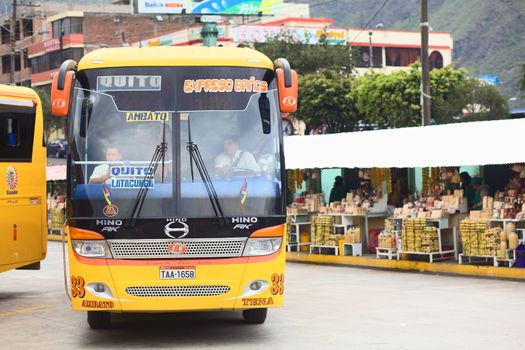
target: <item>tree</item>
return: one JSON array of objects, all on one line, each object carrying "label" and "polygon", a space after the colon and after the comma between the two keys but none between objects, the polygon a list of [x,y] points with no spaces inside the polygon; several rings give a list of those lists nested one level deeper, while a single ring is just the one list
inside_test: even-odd
[{"label": "tree", "polygon": [[484,120],[507,119],[509,115],[508,99],[500,93],[496,87],[474,78],[470,78],[471,88],[468,95],[469,103],[465,108],[468,115],[463,121],[474,120]]},{"label": "tree", "polygon": [[449,123],[458,120],[458,116],[466,115],[469,118],[461,118],[461,120],[489,120],[504,119],[508,118],[508,105],[507,100],[498,90],[495,86],[486,83],[476,78],[467,76],[467,71],[463,69],[455,70],[450,67],[442,69],[434,70],[431,73],[432,117],[439,123]]},{"label": "tree", "polygon": [[[371,73],[357,79],[357,87],[352,92],[353,98],[357,103],[358,111],[364,119],[380,128],[395,128],[421,125],[420,88],[421,74],[418,63],[412,65],[409,71],[398,71],[391,74]],[[451,67],[441,69],[433,69],[430,74],[431,116],[435,123],[441,124],[464,120],[463,115],[465,110],[469,114],[469,118],[473,120],[507,119],[508,113],[507,101],[504,96],[499,93],[496,87],[485,84],[475,78],[467,77],[467,71],[463,69],[455,70]]]},{"label": "tree", "polygon": [[289,61],[292,68],[296,70],[299,74],[306,74],[320,71],[322,69],[331,69],[348,76],[351,72],[353,67],[352,60],[352,56],[357,57],[357,55],[353,54],[354,50],[349,45],[332,45],[327,42],[326,37],[321,37],[319,44],[314,45],[303,43],[289,33],[283,32],[274,38],[269,38],[265,43],[253,43],[254,48],[263,53],[272,59],[283,57]]},{"label": "tree", "polygon": [[353,99],[348,97],[352,89],[353,79],[349,77],[343,76],[332,70],[323,70],[318,73],[311,73],[300,77],[299,82],[299,102],[297,115],[300,119],[304,120],[309,128],[314,128],[322,126],[323,124],[327,126],[327,132],[333,133],[353,131],[359,121],[357,108]]},{"label": "tree", "polygon": [[420,125],[421,121],[419,96],[420,74],[417,66],[413,66],[408,72],[404,71],[397,71],[390,74],[376,73],[372,72],[357,79],[357,87],[349,94],[348,98],[356,102],[361,117],[369,123],[377,125],[380,128],[394,128]]},{"label": "tree", "polygon": [[51,112],[51,98],[50,94],[48,90],[43,88],[36,87],[32,89],[34,89],[39,96],[42,104],[42,108],[44,119],[44,138],[46,143],[50,141],[49,138],[52,132],[57,130],[64,129],[66,122],[66,118],[53,116]]},{"label": "tree", "polygon": [[464,69],[456,70],[449,66],[442,69],[435,69],[431,71],[430,79],[431,103],[431,118],[438,124],[449,123],[461,116],[465,108],[470,102],[470,93],[474,87],[473,80],[467,77],[467,71]]}]

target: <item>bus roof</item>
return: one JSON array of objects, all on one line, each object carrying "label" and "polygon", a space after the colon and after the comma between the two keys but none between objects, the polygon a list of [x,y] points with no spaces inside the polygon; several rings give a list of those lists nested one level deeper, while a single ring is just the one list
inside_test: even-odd
[{"label": "bus roof", "polygon": [[31,88],[18,86],[12,86],[8,85],[0,84],[0,97],[11,97],[25,99],[33,99],[38,97],[37,93],[33,90]]},{"label": "bus roof", "polygon": [[100,49],[89,53],[82,58],[78,65],[78,70],[115,67],[152,66],[224,66],[249,67],[273,69],[273,63],[267,56],[255,50],[247,48],[205,47],[181,46],[179,47],[168,46],[164,47],[148,47],[140,48],[136,47],[110,48]]}]

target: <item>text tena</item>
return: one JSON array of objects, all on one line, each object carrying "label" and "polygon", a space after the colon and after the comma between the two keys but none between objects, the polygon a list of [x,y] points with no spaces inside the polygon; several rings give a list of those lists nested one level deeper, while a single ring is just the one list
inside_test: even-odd
[{"label": "text tena", "polygon": [[254,306],[273,305],[274,303],[273,298],[271,297],[267,298],[242,298],[242,299],[243,306]]}]

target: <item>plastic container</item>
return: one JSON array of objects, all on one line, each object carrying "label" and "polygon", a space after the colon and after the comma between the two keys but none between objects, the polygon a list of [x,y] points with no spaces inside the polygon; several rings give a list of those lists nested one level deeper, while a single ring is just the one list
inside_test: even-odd
[{"label": "plastic container", "polygon": [[371,255],[372,254],[376,254],[376,249],[378,245],[378,239],[380,232],[381,234],[382,229],[369,229],[368,234],[368,249]]},{"label": "plastic container", "polygon": [[525,248],[524,244],[519,244],[515,251],[515,259],[516,257],[515,267],[520,268],[525,268]]},{"label": "plastic container", "polygon": [[509,249],[511,249],[513,250],[517,248],[519,240],[518,236],[516,232],[513,231],[509,233],[508,232]]},{"label": "plastic container", "polygon": [[[305,243],[310,241],[310,234],[307,232],[301,232],[300,235],[299,239],[300,243]],[[304,245],[300,247],[300,251],[303,252],[307,252],[309,251],[309,247],[306,245]]]}]

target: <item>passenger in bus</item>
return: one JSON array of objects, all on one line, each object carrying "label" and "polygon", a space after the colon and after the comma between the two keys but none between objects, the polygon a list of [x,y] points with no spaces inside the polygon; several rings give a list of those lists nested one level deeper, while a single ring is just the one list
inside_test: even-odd
[{"label": "passenger in bus", "polygon": [[[89,180],[89,184],[101,184],[111,179],[111,164],[105,163],[106,164],[101,164],[96,167],[95,168]],[[118,148],[114,146],[110,146],[106,148],[105,154],[107,162],[119,162],[123,160],[123,156]]]},{"label": "passenger in bus", "polygon": [[215,168],[216,174],[220,176],[235,175],[237,171],[238,176],[245,176],[247,172],[253,173],[251,175],[260,175],[261,170],[254,156],[250,152],[239,149],[239,141],[234,137],[226,137],[224,140],[224,151],[215,158]]}]

